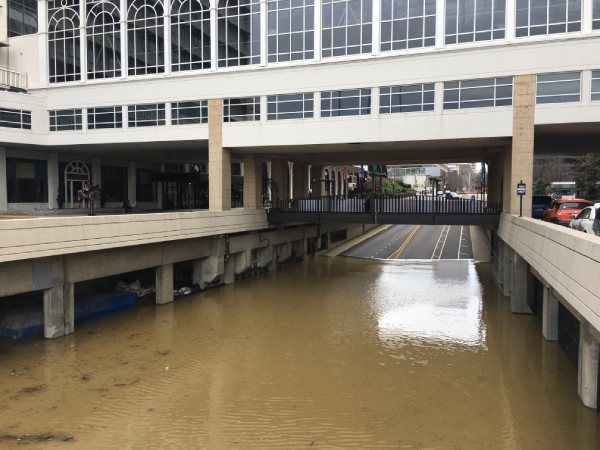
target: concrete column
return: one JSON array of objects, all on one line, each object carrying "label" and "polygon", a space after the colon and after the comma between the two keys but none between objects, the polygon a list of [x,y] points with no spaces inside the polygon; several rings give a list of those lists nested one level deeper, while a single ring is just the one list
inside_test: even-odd
[{"label": "concrete column", "polygon": [[261,208],[262,180],[262,161],[260,155],[252,154],[246,154],[244,157],[244,161],[243,165],[244,169],[243,202],[244,209],[257,209]]},{"label": "concrete column", "polygon": [[209,159],[208,163],[209,187],[209,210],[214,211],[225,211],[231,209],[231,155],[229,150],[222,147],[222,99],[211,99],[208,101],[209,143]]},{"label": "concrete column", "polygon": [[598,407],[597,399],[598,391],[599,346],[599,342],[592,334],[592,327],[586,320],[582,318],[580,324],[579,353],[578,376],[578,394],[585,406],[595,409]]},{"label": "concrete column", "polygon": [[130,161],[128,167],[128,199],[132,207],[136,205],[136,200],[137,194],[136,189],[137,185],[136,180],[137,176],[136,169],[136,161]]},{"label": "concrete column", "polygon": [[235,255],[229,255],[231,256],[224,261],[224,265],[223,282],[225,284],[231,284],[235,282],[235,270],[236,266],[235,261]]},{"label": "concrete column", "polygon": [[510,297],[512,290],[513,264],[513,260],[514,252],[507,244],[503,242],[503,258],[502,262],[503,270],[502,289],[505,296]]},{"label": "concrete column", "polygon": [[533,167],[535,98],[536,86],[536,75],[514,76],[513,115],[513,129],[511,167],[511,176],[509,186],[511,193],[510,213],[518,216],[520,207],[520,199],[516,194],[517,184],[521,181],[527,185],[526,194],[522,198],[523,217],[531,217],[532,209]]},{"label": "concrete column", "polygon": [[174,298],[173,295],[173,264],[166,264],[156,268],[155,278],[156,284],[156,304],[164,304],[172,302]]},{"label": "concrete column", "polygon": [[496,237],[496,256],[495,260],[497,273],[496,271],[497,280],[502,290],[503,290],[504,274],[504,243],[500,238]]},{"label": "concrete column", "polygon": [[8,208],[7,195],[7,178],[6,155],[6,150],[4,147],[0,147],[0,212],[7,212]]},{"label": "concrete column", "polygon": [[65,282],[64,285],[64,334],[66,335],[74,333],[74,324],[75,320],[74,309],[74,291],[75,283]]},{"label": "concrete column", "polygon": [[[72,295],[65,303],[65,293],[64,264],[62,256],[54,256],[51,262],[51,287],[44,290],[43,295],[44,325],[44,338],[57,338],[65,335],[65,307],[66,303],[72,303],[73,299]],[[73,329],[70,325],[68,329]]]},{"label": "concrete column", "polygon": [[514,251],[512,271],[513,272],[511,290],[511,311],[514,313],[531,314],[532,312],[528,302],[533,296],[533,280],[527,263],[524,258],[523,258]]},{"label": "concrete column", "polygon": [[550,341],[554,341],[558,340],[558,314],[559,306],[558,301],[552,292],[551,288],[544,286],[543,291],[543,317],[542,332],[545,339]]}]

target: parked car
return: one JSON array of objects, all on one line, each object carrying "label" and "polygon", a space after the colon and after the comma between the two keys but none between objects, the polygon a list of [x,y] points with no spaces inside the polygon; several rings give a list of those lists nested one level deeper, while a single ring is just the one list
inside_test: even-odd
[{"label": "parked car", "polygon": [[593,221],[594,221],[597,209],[595,209],[600,207],[600,202],[594,206],[590,206],[586,207],[578,214],[571,214],[570,228],[577,230],[582,231],[589,234],[594,234],[593,229]]},{"label": "parked car", "polygon": [[588,200],[580,199],[556,199],[551,202],[547,209],[543,212],[542,220],[560,225],[569,226],[570,221],[569,217],[574,214],[579,214],[583,208],[590,206],[590,202]]},{"label": "parked car", "polygon": [[545,210],[553,200],[551,196],[545,195],[533,195],[532,200],[532,217],[537,219],[541,219]]},{"label": "parked car", "polygon": [[445,194],[445,198],[448,200],[457,200],[460,198],[458,194],[455,192],[447,191]]}]

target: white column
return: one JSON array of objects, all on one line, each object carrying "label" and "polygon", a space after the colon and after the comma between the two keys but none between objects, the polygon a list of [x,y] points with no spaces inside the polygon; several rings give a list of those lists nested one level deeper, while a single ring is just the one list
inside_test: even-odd
[{"label": "white column", "polygon": [[381,0],[376,0],[372,2],[373,7],[372,12],[372,50],[371,55],[376,56],[381,53],[380,40],[381,8]]},{"label": "white column", "polygon": [[515,41],[516,17],[516,0],[506,0],[506,17],[505,24],[506,28],[505,33],[505,41]]},{"label": "white column", "polygon": [[87,52],[86,41],[87,43],[86,34],[86,1],[79,1],[79,8],[80,24],[79,28],[80,38],[80,60],[81,68],[80,66],[81,81],[87,81]]},{"label": "white column", "polygon": [[7,182],[6,159],[6,150],[4,147],[0,147],[0,212],[7,212],[8,207],[7,196]]},{"label": "white column", "polygon": [[127,30],[127,4],[126,0],[120,0],[120,42],[120,51],[121,73],[121,78],[124,78],[128,76],[128,53]]},{"label": "white column", "polygon": [[290,161],[288,161],[288,170],[289,190],[289,196],[290,200],[293,200],[294,196],[294,162]]},{"label": "white column", "polygon": [[591,101],[591,86],[592,74],[590,70],[582,71],[581,78],[581,100],[583,103],[587,103]]},{"label": "white column", "polygon": [[136,206],[136,194],[137,196],[136,189],[136,161],[130,161],[128,167],[128,198],[131,206]]},{"label": "white column", "polygon": [[39,78],[39,85],[44,86],[48,85],[48,46],[47,37],[48,39],[47,28],[48,21],[47,12],[47,0],[37,0],[38,8],[38,56]]},{"label": "white column", "polygon": [[260,0],[260,66],[266,66],[268,62],[268,22],[268,17],[267,0]]},{"label": "white column", "polygon": [[379,106],[380,102],[379,91],[379,87],[375,87],[371,89],[371,114],[374,115],[379,115]]},{"label": "white column", "polygon": [[315,0],[314,7],[314,61],[320,61],[321,59],[322,40],[321,27],[322,8],[322,4],[321,0]]},{"label": "white column", "polygon": [[166,103],[165,101],[165,123],[167,127],[171,126],[172,122],[172,115],[171,102],[167,101]]},{"label": "white column", "polygon": [[210,24],[211,46],[211,71],[216,71],[218,68],[218,40],[217,17],[217,0],[212,0],[210,10]]},{"label": "white column", "polygon": [[311,177],[312,165],[310,164],[308,165],[307,166],[307,176],[308,184],[307,182],[308,189],[311,189]]},{"label": "white column", "polygon": [[[60,181],[59,176],[59,162],[58,153],[50,153],[48,156],[47,166],[48,180],[48,209],[56,209],[58,206],[58,190]],[[0,179],[3,179],[1,172],[0,174]],[[2,209],[0,205],[0,210]],[[1,199],[0,202],[1,205]]]},{"label": "white column", "polygon": [[267,110],[268,112],[267,96],[261,96],[259,102],[260,100],[260,123],[264,123],[263,124],[267,122]]},{"label": "white column", "polygon": [[435,48],[439,49],[445,47],[445,0],[436,0],[436,29],[435,44]]},{"label": "white column", "polygon": [[320,119],[321,117],[321,92],[315,92],[314,95],[314,118],[316,119]]},{"label": "white column", "polygon": [[440,113],[443,111],[443,93],[444,83],[442,82],[436,82],[434,86],[434,110]]},{"label": "white column", "polygon": [[164,41],[164,61],[165,69],[164,73],[167,75],[171,74],[171,62],[172,58],[171,55],[172,51],[171,46],[170,18],[171,0],[164,0]]},{"label": "white column", "polygon": [[592,32],[593,14],[593,0],[583,0],[582,19],[582,30],[584,33],[588,33]]}]

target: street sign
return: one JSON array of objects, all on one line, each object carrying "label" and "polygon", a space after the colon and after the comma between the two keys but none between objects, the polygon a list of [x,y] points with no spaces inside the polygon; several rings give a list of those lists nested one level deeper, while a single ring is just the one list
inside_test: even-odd
[{"label": "street sign", "polygon": [[519,195],[521,196],[526,194],[526,184],[521,182],[517,184],[517,195]]}]

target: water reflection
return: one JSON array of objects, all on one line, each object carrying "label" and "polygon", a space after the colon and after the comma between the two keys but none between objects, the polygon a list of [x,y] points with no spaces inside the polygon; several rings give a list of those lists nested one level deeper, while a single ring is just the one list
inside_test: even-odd
[{"label": "water reflection", "polygon": [[485,348],[486,329],[481,317],[482,303],[482,291],[473,262],[465,260],[459,261],[444,261],[443,263],[405,262],[384,266],[377,280],[377,293],[376,300],[379,307],[378,321],[379,337],[386,347],[400,348],[410,341],[413,345],[436,346],[444,345],[448,347],[465,346]]}]

